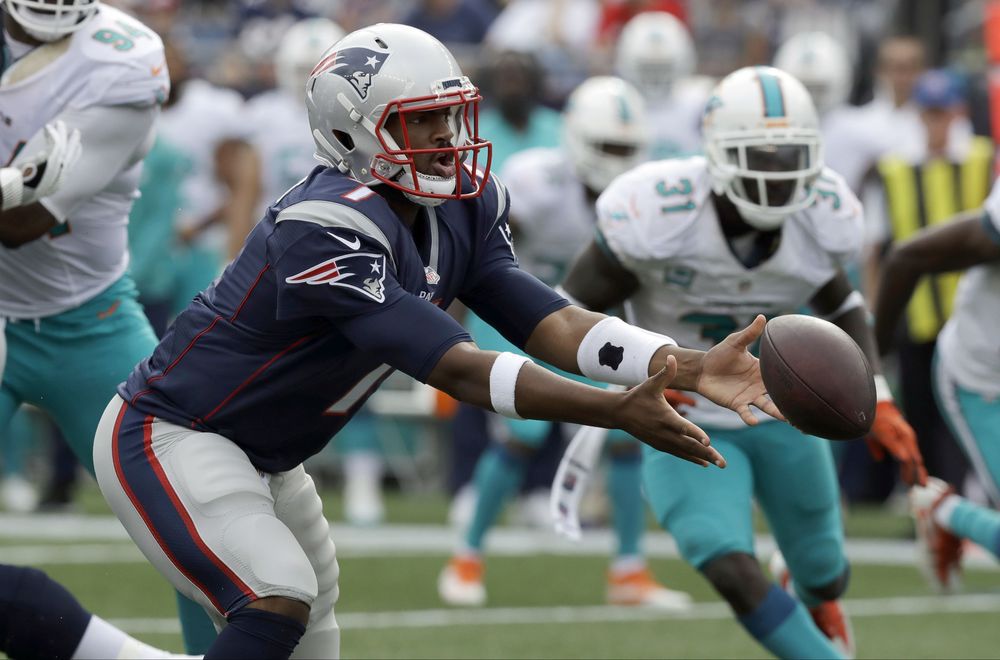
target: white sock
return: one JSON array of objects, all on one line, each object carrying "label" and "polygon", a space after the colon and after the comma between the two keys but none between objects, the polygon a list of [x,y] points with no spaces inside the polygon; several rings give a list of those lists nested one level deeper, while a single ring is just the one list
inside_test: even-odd
[{"label": "white sock", "polygon": [[945,497],[933,510],[933,518],[936,524],[950,531],[950,518],[955,509],[961,501],[961,497],[957,495],[953,494]]},{"label": "white sock", "polygon": [[72,660],[93,660],[126,659],[151,660],[160,658],[181,657],[160,649],[155,648],[135,639],[96,615],[92,615],[83,637],[72,656]]},{"label": "white sock", "polygon": [[640,555],[620,555],[615,558],[611,565],[611,573],[618,574],[629,573],[641,570],[646,567],[646,561],[644,557]]},{"label": "white sock", "polygon": [[384,462],[381,456],[377,452],[369,451],[358,451],[345,454],[343,459],[344,467],[345,479],[356,478],[374,481],[380,480],[384,470]]}]

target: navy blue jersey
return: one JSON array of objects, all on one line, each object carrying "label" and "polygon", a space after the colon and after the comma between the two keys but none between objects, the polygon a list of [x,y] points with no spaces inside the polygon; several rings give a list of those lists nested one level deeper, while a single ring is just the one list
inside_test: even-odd
[{"label": "navy blue jersey", "polygon": [[269,472],[289,470],[320,450],[395,368],[424,382],[442,355],[455,344],[471,338],[444,310],[456,297],[520,347],[541,319],[568,304],[559,295],[517,267],[507,223],[509,202],[505,188],[493,177],[480,197],[423,210],[412,229],[406,227],[377,192],[332,169],[319,167],[271,207],[248,237],[241,253],[214,284],[197,296],[173,324],[151,356],[139,364],[118,391],[136,409],[183,426],[221,434],[242,447],[258,469]]}]

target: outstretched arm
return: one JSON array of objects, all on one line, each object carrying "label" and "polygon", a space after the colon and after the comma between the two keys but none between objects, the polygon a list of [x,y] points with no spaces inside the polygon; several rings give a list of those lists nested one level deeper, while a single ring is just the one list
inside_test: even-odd
[{"label": "outstretched arm", "polygon": [[723,468],[726,462],[709,444],[708,436],[698,427],[682,417],[666,403],[662,393],[676,373],[676,360],[668,359],[664,369],[628,392],[612,392],[567,379],[528,361],[505,376],[502,361],[512,355],[480,350],[468,341],[454,345],[443,355],[432,370],[426,382],[458,399],[485,408],[526,418],[560,421],[598,427],[623,429],[653,447],[701,465],[714,464]]},{"label": "outstretched arm", "polygon": [[[696,391],[719,404],[737,411],[746,423],[752,425],[758,423],[750,408],[751,404],[780,419],[784,419],[768,397],[760,377],[759,363],[747,350],[763,332],[765,320],[759,316],[750,326],[734,334],[707,352],[665,345],[655,351],[648,363],[648,373],[655,373],[664,366],[668,357],[677,361],[678,369],[677,376],[671,384],[672,388]],[[639,288],[639,280],[595,241],[577,258],[561,288],[572,301],[592,309],[604,309],[621,304]],[[602,314],[571,306],[551,314],[540,322],[525,345],[528,352],[567,371],[581,374],[585,366],[579,363],[587,358],[580,350],[581,345],[597,324],[608,317]]]},{"label": "outstretched arm", "polygon": [[972,266],[1000,259],[1000,243],[993,226],[981,209],[958,215],[954,220],[922,231],[908,240],[893,247],[884,262],[875,312],[875,331],[879,352],[883,354],[889,350],[896,326],[921,276],[927,274],[963,270]]}]

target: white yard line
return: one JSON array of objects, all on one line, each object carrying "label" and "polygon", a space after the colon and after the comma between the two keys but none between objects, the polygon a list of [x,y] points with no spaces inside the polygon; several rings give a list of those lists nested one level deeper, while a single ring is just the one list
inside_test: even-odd
[{"label": "white yard line", "polygon": [[[337,619],[344,630],[360,630],[440,627],[481,625],[524,625],[578,623],[628,622],[662,620],[720,620],[732,618],[729,607],[722,602],[696,603],[686,612],[667,612],[646,608],[630,608],[606,606],[497,608],[475,609],[436,609],[390,612],[359,612],[338,614]],[[921,615],[943,613],[994,613],[1000,611],[1000,594],[971,594],[967,595],[879,598],[871,599],[848,599],[843,602],[852,618]],[[180,633],[180,627],[176,619],[123,618],[110,621],[131,634]]]},{"label": "white yard line", "polygon": [[[27,516],[0,514],[0,538],[63,541],[93,541],[93,544],[0,546],[0,562],[20,564],[73,564],[141,562],[143,557],[132,546],[125,531],[115,518],[108,516],[61,515]],[[368,528],[332,525],[332,534],[340,557],[381,557],[448,554],[455,548],[458,535],[454,529],[443,525],[390,525]],[[574,543],[545,530],[509,527],[499,527],[490,533],[487,553],[495,556],[556,555],[607,555],[614,551],[615,537],[610,530],[585,530],[582,542]],[[915,562],[915,546],[911,540],[853,539],[846,541],[846,551],[850,561],[859,564],[911,565]],[[677,558],[676,544],[666,534],[655,532],[646,535],[644,545],[647,556],[657,558]],[[977,546],[969,546],[964,565],[971,568],[1000,570],[1000,563]],[[760,557],[768,557],[775,544],[769,535],[758,535],[756,549]]]}]

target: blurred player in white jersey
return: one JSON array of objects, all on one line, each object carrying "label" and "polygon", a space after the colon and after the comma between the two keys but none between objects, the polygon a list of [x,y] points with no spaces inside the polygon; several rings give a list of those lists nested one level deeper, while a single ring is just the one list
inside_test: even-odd
[{"label": "blurred player in white jersey", "polygon": [[275,54],[275,66],[276,88],[253,97],[246,105],[253,128],[252,143],[257,148],[261,162],[263,198],[267,203],[277,199],[317,164],[314,157],[315,145],[304,113],[305,107],[304,85],[313,67],[328,47],[344,36],[344,31],[333,21],[322,18],[311,18],[298,22],[288,29],[282,38]]},{"label": "blurred player in white jersey", "polygon": [[[146,26],[118,10],[93,0],[3,0],[3,57],[0,81],[0,161],[26,166],[27,176],[12,176],[17,167],[2,170],[3,207],[0,216],[0,324],[5,323],[6,359],[0,387],[0,432],[6,432],[11,417],[23,402],[44,410],[55,421],[81,463],[93,474],[92,446],[102,404],[138,361],[157,343],[139,304],[128,270],[127,221],[141,173],[143,159],[153,141],[155,119],[170,87],[161,39]],[[83,155],[58,189],[42,190],[56,169],[38,166],[39,152],[55,153],[68,136],[43,127],[57,120],[78,132]]]},{"label": "blurred player in white jersey", "polygon": [[176,220],[181,247],[176,256],[177,280],[174,313],[184,308],[193,296],[220,274],[225,265],[237,252],[256,219],[260,197],[260,163],[256,151],[248,142],[252,128],[246,118],[243,98],[235,91],[213,85],[207,81],[193,76],[181,43],[170,40],[165,43],[171,79],[171,91],[158,122],[158,138],[187,158],[188,175],[181,187],[182,205]]},{"label": "blurred player in white jersey", "polygon": [[659,159],[693,154],[700,152],[700,116],[711,87],[695,76],[696,53],[693,41],[687,28],[677,17],[665,12],[643,12],[631,19],[623,28],[617,44],[615,67],[617,74],[634,85],[644,95],[651,134],[650,158]]},{"label": "blurred player in white jersey", "polygon": [[[1000,343],[996,328],[1000,313],[1000,185],[995,185],[983,207],[923,231],[892,249],[884,263],[876,310],[876,336],[883,352],[891,345],[894,331],[921,276],[968,269],[960,282],[953,313],[939,335],[935,355],[933,382],[939,408],[972,464],[993,505],[1000,508],[1000,443],[997,436],[1000,425]],[[942,480],[930,478],[926,487],[913,487],[910,492],[910,505],[915,518],[923,571],[935,590],[946,592],[958,588],[963,539],[970,539],[1000,559],[1000,513],[994,508],[980,506],[958,496],[954,488]]]},{"label": "blurred player in white jersey", "polygon": [[[599,193],[619,174],[644,161],[648,152],[649,136],[642,97],[634,87],[618,77],[595,77],[584,82],[570,95],[565,111],[562,148],[537,148],[523,151],[508,159],[501,175],[511,194],[511,222],[517,254],[521,267],[552,286],[559,281],[577,252],[591,240],[595,227],[594,203]],[[477,492],[476,504],[459,550],[439,577],[439,594],[445,602],[455,605],[483,605],[486,599],[482,553],[484,537],[523,482],[530,462],[550,437],[551,423],[537,420],[506,420],[506,438],[490,447],[479,460],[474,481]],[[690,600],[687,594],[670,590],[657,583],[648,569],[640,549],[646,510],[640,491],[639,443],[625,433],[612,434],[608,486],[618,544],[617,555],[608,573],[607,599],[614,604],[649,605],[673,609],[685,608]],[[478,345],[493,350],[517,350],[496,331],[476,316],[467,324]]]},{"label": "blurred player in white jersey", "polygon": [[774,57],[773,66],[792,75],[804,85],[813,99],[819,116],[824,142],[824,156],[826,165],[843,177],[854,192],[859,193],[862,181],[871,165],[869,153],[857,150],[854,140],[863,117],[858,109],[847,104],[853,81],[853,62],[844,47],[831,36],[823,32],[812,31],[795,34],[780,46]]},{"label": "blurred player in white jersey", "polygon": [[[692,348],[711,347],[747,317],[795,312],[806,304],[850,333],[878,365],[861,295],[851,288],[841,268],[842,260],[861,248],[862,206],[840,177],[824,166],[817,114],[805,88],[790,75],[771,67],[749,67],[733,72],[720,83],[706,106],[703,130],[706,156],[647,163],[616,179],[597,201],[598,236],[576,262],[563,285],[567,293],[591,309],[609,309],[621,304],[641,328],[672,332],[681,345]],[[746,429],[727,412],[697,397],[686,416],[711,429],[713,442],[725,448],[729,463],[725,472],[688,471],[676,461],[644,452],[643,486],[657,519],[674,537],[685,560],[701,572],[730,605],[741,624],[766,648],[779,657],[839,658],[854,652],[849,624],[838,600],[847,585],[848,567],[844,553],[837,481],[828,442],[769,419]],[[911,484],[926,478],[912,430],[900,416],[882,383],[872,438],[877,451],[887,451],[903,462],[903,475]],[[753,552],[752,500],[764,511],[788,566],[775,578],[800,600],[766,578]]]}]

